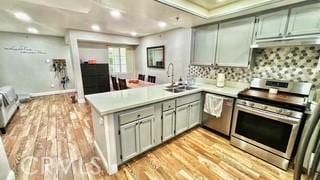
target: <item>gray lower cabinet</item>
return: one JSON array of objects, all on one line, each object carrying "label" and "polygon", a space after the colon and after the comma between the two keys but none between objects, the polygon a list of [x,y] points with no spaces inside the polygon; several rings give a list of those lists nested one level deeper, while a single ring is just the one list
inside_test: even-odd
[{"label": "gray lower cabinet", "polygon": [[298,35],[304,35],[320,33],[320,3],[315,3],[317,4],[312,4],[304,6],[299,7],[295,7],[291,9],[290,14],[288,26],[287,35],[291,36]]},{"label": "gray lower cabinet", "polygon": [[190,105],[189,104],[185,104],[187,105],[180,106],[176,108],[176,117],[175,130],[176,134],[179,134],[187,130],[188,129],[189,113],[190,109]]},{"label": "gray lower cabinet", "polygon": [[154,143],[154,126],[153,128],[154,116],[143,119],[139,121],[139,132],[140,152],[146,151],[152,147],[153,147]]},{"label": "gray lower cabinet", "polygon": [[124,162],[154,147],[162,142],[174,137],[174,136],[183,132],[199,124],[201,115],[201,94],[198,93],[193,94],[169,100],[164,102],[128,110],[121,112],[117,114],[119,125],[119,140],[118,142],[120,155],[118,161]]},{"label": "gray lower cabinet", "polygon": [[163,112],[162,125],[162,140],[165,141],[173,137],[174,137],[175,123],[175,110],[173,109],[171,110],[165,111]]},{"label": "gray lower cabinet", "polygon": [[121,148],[122,154],[122,160],[125,161],[139,154],[140,149],[139,146],[139,129],[138,122],[134,122],[130,123],[120,126]]},{"label": "gray lower cabinet", "polygon": [[191,128],[199,124],[200,124],[200,118],[201,106],[200,101],[197,101],[190,104],[190,113],[189,120],[188,125],[189,123],[189,128]]},{"label": "gray lower cabinet", "polygon": [[191,128],[199,124],[200,124],[201,120],[200,119],[201,105],[200,100],[176,108],[176,124],[175,131],[176,129],[176,134],[179,134],[190,128]]},{"label": "gray lower cabinet", "polygon": [[153,124],[154,120],[154,116],[150,116],[140,120],[136,121],[123,125],[120,126],[121,149],[122,157],[122,161],[125,161],[133,157],[134,157],[140,153],[145,151],[153,147],[154,143],[154,129]]}]

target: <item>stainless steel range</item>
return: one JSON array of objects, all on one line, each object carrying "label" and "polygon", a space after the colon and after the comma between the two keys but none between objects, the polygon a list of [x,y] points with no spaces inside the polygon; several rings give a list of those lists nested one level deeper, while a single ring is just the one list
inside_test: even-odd
[{"label": "stainless steel range", "polygon": [[[287,169],[293,150],[302,121],[307,102],[307,98],[310,92],[312,85],[311,83],[298,83],[282,81],[259,79],[253,79],[250,89],[248,89],[240,93],[235,105],[231,136],[231,144],[273,164],[283,169]],[[277,94],[268,93],[270,88],[274,88],[278,90]]]}]

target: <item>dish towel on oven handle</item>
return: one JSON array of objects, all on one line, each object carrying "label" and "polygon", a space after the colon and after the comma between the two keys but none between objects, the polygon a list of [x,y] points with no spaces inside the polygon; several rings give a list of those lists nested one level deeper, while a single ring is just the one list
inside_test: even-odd
[{"label": "dish towel on oven handle", "polygon": [[207,93],[205,97],[204,109],[204,113],[205,112],[211,115],[216,117],[220,117],[222,112],[224,98],[220,96],[212,95],[214,94],[209,94]]}]

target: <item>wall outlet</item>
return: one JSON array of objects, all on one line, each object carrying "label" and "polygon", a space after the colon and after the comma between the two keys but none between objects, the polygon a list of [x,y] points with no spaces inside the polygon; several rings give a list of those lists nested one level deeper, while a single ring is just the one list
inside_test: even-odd
[{"label": "wall outlet", "polygon": [[104,124],[103,118],[99,118],[99,124],[102,125]]},{"label": "wall outlet", "polygon": [[53,84],[50,85],[52,89],[53,88],[56,86]]}]

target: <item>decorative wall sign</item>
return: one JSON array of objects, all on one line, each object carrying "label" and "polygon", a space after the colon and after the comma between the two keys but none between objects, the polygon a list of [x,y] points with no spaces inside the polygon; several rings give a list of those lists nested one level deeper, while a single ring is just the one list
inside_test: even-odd
[{"label": "decorative wall sign", "polygon": [[4,47],[4,50],[7,51],[16,52],[22,54],[39,54],[44,55],[42,54],[47,54],[47,52],[42,50],[37,49],[33,49],[29,47],[21,45],[19,46],[14,46],[8,47]]}]

